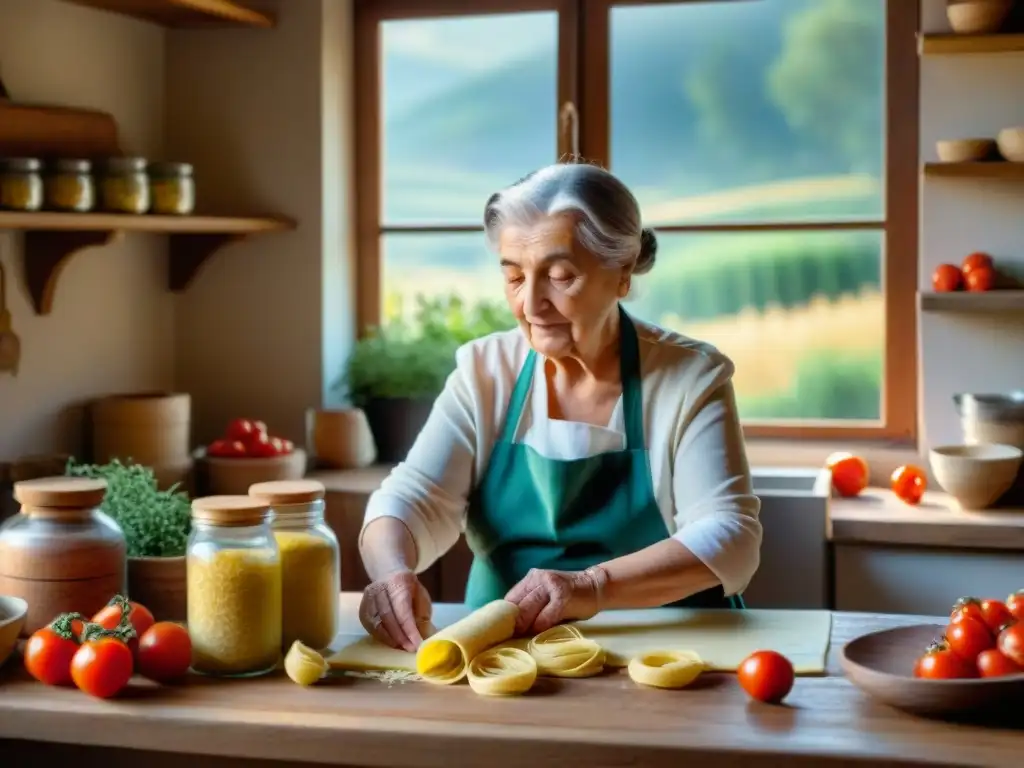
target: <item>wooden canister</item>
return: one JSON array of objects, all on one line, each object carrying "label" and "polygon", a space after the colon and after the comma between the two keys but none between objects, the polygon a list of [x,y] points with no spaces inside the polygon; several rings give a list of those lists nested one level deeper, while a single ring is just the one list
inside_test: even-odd
[{"label": "wooden canister", "polygon": [[158,476],[164,473],[185,472],[191,461],[190,451],[191,401],[189,394],[151,393],[107,396],[94,402],[91,407],[93,450],[93,462],[104,464],[116,458],[124,462],[131,461],[151,467]]},{"label": "wooden canister", "polygon": [[26,636],[49,623],[60,613],[77,612],[90,617],[107,604],[114,595],[125,592],[127,548],[123,533],[117,524],[98,509],[106,493],[106,481],[90,478],[52,477],[19,482],[14,485],[14,495],[22,510],[0,526],[0,594],[21,597],[28,602],[28,614],[21,634]]},{"label": "wooden canister", "polygon": [[377,458],[376,445],[365,414],[360,408],[334,410],[324,409],[312,409],[307,412],[307,429],[311,434],[312,447],[317,465],[327,468],[345,469],[362,468],[371,465]]}]

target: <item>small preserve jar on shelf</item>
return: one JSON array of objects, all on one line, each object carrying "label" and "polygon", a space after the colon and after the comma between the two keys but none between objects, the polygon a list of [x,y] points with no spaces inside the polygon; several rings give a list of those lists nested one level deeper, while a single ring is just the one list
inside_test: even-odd
[{"label": "small preserve jar on shelf", "polygon": [[68,212],[87,212],[93,209],[95,202],[95,186],[92,174],[92,163],[86,159],[57,159],[51,163],[44,179],[45,199],[45,207],[50,210]]},{"label": "small preserve jar on shelf", "polygon": [[256,676],[274,670],[281,656],[282,608],[280,554],[271,526],[272,513],[266,504],[246,496],[212,496],[194,499],[192,503],[192,527],[186,553],[187,593],[187,622],[193,646],[192,669],[202,674],[230,677]]},{"label": "small preserve jar on shelf", "polygon": [[124,593],[126,585],[127,547],[123,532],[115,522],[100,510],[107,488],[106,482],[100,479],[58,476],[23,481],[14,483],[14,497],[21,505],[21,511],[0,524],[0,594],[21,597],[30,605],[22,634],[28,635],[49,623],[61,613],[75,612],[92,617],[116,595]]},{"label": "small preserve jar on shelf", "polygon": [[103,210],[113,213],[138,214],[146,213],[150,207],[150,192],[148,176],[146,171],[147,162],[144,158],[128,157],[109,158],[104,162],[100,184],[100,199]]},{"label": "small preserve jar on shelf", "polygon": [[176,162],[164,162],[162,163],[151,163],[148,168],[151,194],[151,212],[156,214],[173,215],[187,215],[193,213],[195,206],[195,189],[192,164]]},{"label": "small preserve jar on shelf", "polygon": [[287,649],[296,639],[316,650],[327,648],[338,631],[340,590],[340,548],[337,538],[324,519],[324,486],[315,480],[262,482],[249,487],[249,495],[270,506],[274,514],[273,529],[281,554],[283,597],[282,605],[283,617],[282,648]]},{"label": "small preserve jar on shelf", "polygon": [[0,209],[24,212],[36,212],[42,208],[44,200],[44,188],[41,174],[43,162],[36,158],[0,158]]}]

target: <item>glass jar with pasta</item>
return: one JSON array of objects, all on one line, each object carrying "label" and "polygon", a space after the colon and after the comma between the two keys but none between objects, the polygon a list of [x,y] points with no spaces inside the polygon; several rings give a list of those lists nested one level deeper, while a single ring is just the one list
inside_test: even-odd
[{"label": "glass jar with pasta", "polygon": [[337,538],[324,519],[324,485],[314,480],[263,482],[249,487],[250,496],[269,506],[274,512],[273,529],[281,555],[283,595],[282,604],[283,627],[282,644],[286,650],[296,639],[316,650],[327,648],[338,629],[340,592],[340,548]]},{"label": "glass jar with pasta", "polygon": [[188,163],[172,162],[152,163],[148,167],[151,195],[151,212],[155,214],[170,215],[187,215],[193,212],[195,205],[195,189],[192,166]]},{"label": "glass jar with pasta", "polygon": [[45,205],[49,210],[68,212],[87,212],[93,209],[95,198],[95,189],[92,173],[92,163],[86,159],[59,159],[52,162],[44,179]]},{"label": "glass jar with pasta", "polygon": [[213,496],[194,499],[192,506],[192,529],[187,547],[186,563],[187,585],[187,622],[193,646],[192,668],[197,672],[209,675],[231,677],[255,676],[274,670],[281,657],[282,604],[280,554],[271,526],[272,513],[266,504],[248,496]]},{"label": "glass jar with pasta", "polygon": [[144,158],[130,157],[107,158],[104,164],[100,185],[100,197],[103,210],[113,213],[138,214],[146,213],[150,207],[150,191],[147,170],[147,162]]},{"label": "glass jar with pasta", "polygon": [[35,212],[40,210],[43,204],[43,183],[41,175],[42,163],[38,158],[0,158],[0,209],[24,212]]}]

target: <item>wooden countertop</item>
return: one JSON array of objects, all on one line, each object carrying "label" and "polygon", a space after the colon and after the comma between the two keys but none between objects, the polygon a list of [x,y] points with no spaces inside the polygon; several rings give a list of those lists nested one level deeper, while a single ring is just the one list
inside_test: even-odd
[{"label": "wooden countertop", "polygon": [[[0,674],[0,738],[152,750],[157,752],[344,765],[446,768],[458,765],[507,767],[562,768],[566,765],[679,767],[684,759],[700,760],[701,766],[840,766],[875,760],[890,765],[1017,765],[1024,750],[1024,728],[991,728],[935,722],[906,715],[870,701],[840,675],[837,650],[852,637],[881,628],[925,621],[918,617],[836,613],[827,677],[800,678],[784,707],[751,703],[730,674],[708,674],[690,690],[674,692],[638,688],[621,672],[587,680],[542,680],[530,695],[509,700],[477,697],[467,686],[437,687],[421,683],[387,685],[376,680],[339,678],[305,689],[278,675],[249,680],[221,681],[196,677],[180,687],[159,688],[139,682],[125,699],[96,701],[74,690],[48,688],[29,680],[16,661]],[[358,594],[342,595],[345,624],[354,623]]]},{"label": "wooden countertop", "polygon": [[[988,549],[1024,551],[1024,510],[995,510],[971,512],[961,510],[955,500],[943,493],[928,491],[919,506],[911,507],[898,500],[889,490],[870,488],[854,499],[833,498],[829,500],[830,541],[839,544],[876,544],[969,549]],[[357,470],[321,471],[311,474],[325,484],[329,492],[354,497],[366,497],[376,489],[392,468],[389,464]]]}]

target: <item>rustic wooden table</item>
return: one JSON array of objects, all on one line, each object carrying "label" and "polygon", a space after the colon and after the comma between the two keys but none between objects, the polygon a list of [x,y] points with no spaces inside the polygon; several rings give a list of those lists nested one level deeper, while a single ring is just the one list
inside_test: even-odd
[{"label": "rustic wooden table", "polygon": [[[0,673],[0,764],[14,766],[66,760],[80,766],[181,766],[182,755],[188,755],[188,767],[257,765],[268,759],[292,765],[401,766],[431,768],[481,766],[542,768],[681,765],[722,766],[848,766],[870,763],[905,766],[942,765],[1021,766],[1024,749],[1024,719],[1017,713],[1017,725],[985,726],[936,722],[907,715],[870,701],[842,677],[837,652],[848,639],[872,630],[926,621],[916,617],[836,613],[827,676],[799,679],[784,707],[750,703],[732,675],[707,674],[690,689],[671,692],[638,688],[622,673],[586,680],[541,680],[527,697],[488,700],[473,694],[467,686],[439,687],[413,683],[388,685],[375,680],[338,678],[306,690],[279,675],[228,682],[195,677],[182,687],[160,688],[139,682],[124,699],[95,701],[76,691],[47,688],[28,679],[16,659]],[[347,621],[352,621],[358,595],[342,596]]]}]

